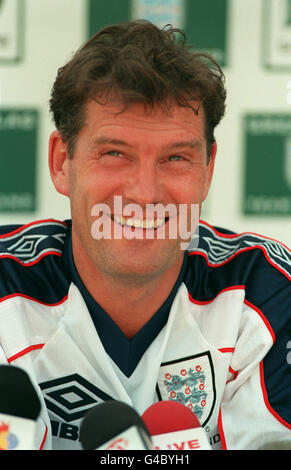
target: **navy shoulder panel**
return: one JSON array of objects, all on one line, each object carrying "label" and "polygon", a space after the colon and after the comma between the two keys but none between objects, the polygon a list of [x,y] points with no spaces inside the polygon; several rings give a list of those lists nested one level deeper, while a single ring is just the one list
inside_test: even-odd
[{"label": "navy shoulder panel", "polygon": [[199,230],[199,246],[193,252],[189,252],[189,261],[188,290],[193,297],[200,300],[213,300],[217,294],[228,287],[240,285],[245,288],[245,303],[260,314],[272,336],[274,344],[262,362],[262,385],[266,392],[267,406],[280,421],[289,428],[291,424],[291,366],[288,362],[288,343],[290,346],[291,328],[291,250],[283,244],[273,239],[252,233],[244,233],[238,234],[222,229],[217,229],[202,221]]},{"label": "navy shoulder panel", "polygon": [[222,232],[202,221],[199,230],[199,244],[196,250],[189,252],[189,270],[186,282],[189,291],[193,298],[203,301],[213,300],[219,292],[230,287],[237,286],[244,286],[246,300],[263,311],[274,330],[280,330],[285,320],[277,314],[278,306],[285,311],[291,310],[291,251],[281,243],[269,238],[252,233],[236,234],[232,232]]},{"label": "navy shoulder panel", "polygon": [[207,259],[210,266],[220,266],[228,262],[234,257],[242,253],[249,252],[249,258],[257,255],[250,252],[260,250],[268,262],[288,278],[291,279],[291,250],[282,243],[273,239],[257,234],[249,232],[241,233],[236,233],[223,229],[219,229],[210,225],[205,222],[201,222],[199,229],[199,245],[198,249]]},{"label": "navy shoulder panel", "polygon": [[280,332],[289,330],[291,335],[291,252],[286,246],[272,239],[251,233],[236,234],[232,233],[223,233],[203,222],[199,229],[199,243],[198,248],[188,254],[188,270],[185,283],[191,296],[198,301],[212,301],[221,291],[234,287],[241,286],[245,291],[245,303],[261,312],[275,336]]},{"label": "navy shoulder panel", "polygon": [[0,258],[10,258],[24,265],[29,265],[37,263],[40,259],[48,253],[52,252],[61,254],[67,227],[66,222],[50,219],[33,222],[25,225],[9,226],[0,227]]},{"label": "navy shoulder panel", "polygon": [[62,256],[67,234],[67,222],[50,219],[46,219],[33,222],[25,225],[5,226],[0,227],[0,299],[18,294],[32,298],[41,302],[50,304],[59,302],[65,294],[68,286],[68,281],[65,276],[62,264]]}]

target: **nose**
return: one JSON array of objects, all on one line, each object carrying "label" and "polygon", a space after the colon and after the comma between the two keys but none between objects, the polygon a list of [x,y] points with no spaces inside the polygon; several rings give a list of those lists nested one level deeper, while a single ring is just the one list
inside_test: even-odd
[{"label": "nose", "polygon": [[158,169],[155,163],[148,160],[147,161],[139,163],[128,179],[124,188],[124,196],[127,201],[133,203],[143,206],[147,204],[155,204],[163,201],[163,185],[162,180],[158,173]]}]

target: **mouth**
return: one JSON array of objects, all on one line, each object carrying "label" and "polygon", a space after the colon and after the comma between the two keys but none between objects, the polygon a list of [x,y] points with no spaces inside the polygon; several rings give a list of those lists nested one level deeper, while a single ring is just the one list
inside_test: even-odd
[{"label": "mouth", "polygon": [[122,226],[127,226],[133,228],[141,228],[147,230],[152,229],[157,229],[164,225],[169,219],[169,217],[153,219],[139,219],[131,217],[132,218],[126,218],[122,216],[114,215],[112,215],[111,218],[114,222]]}]

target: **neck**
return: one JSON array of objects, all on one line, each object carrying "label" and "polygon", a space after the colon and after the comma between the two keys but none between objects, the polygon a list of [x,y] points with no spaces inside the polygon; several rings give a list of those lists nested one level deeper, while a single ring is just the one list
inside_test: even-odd
[{"label": "neck", "polygon": [[183,261],[183,256],[180,256],[176,263],[163,272],[151,277],[135,276],[128,277],[120,276],[121,277],[111,275],[101,270],[90,258],[82,247],[77,239],[73,236],[72,240],[73,246],[73,255],[76,268],[81,279],[89,293],[94,299],[106,312],[129,340],[145,325],[161,306],[168,297],[174,286],[178,277]]}]

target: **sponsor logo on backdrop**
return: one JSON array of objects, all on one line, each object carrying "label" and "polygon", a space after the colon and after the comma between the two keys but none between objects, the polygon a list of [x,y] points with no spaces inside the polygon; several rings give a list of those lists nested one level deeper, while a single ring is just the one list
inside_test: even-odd
[{"label": "sponsor logo on backdrop", "polygon": [[36,209],[37,201],[37,186],[36,182],[37,176],[38,131],[39,119],[39,115],[38,110],[27,108],[2,108],[0,111],[0,132],[1,150],[0,161],[4,170],[0,174],[0,212],[18,213],[23,212],[31,212]]},{"label": "sponsor logo on backdrop", "polygon": [[20,48],[24,42],[21,36],[23,33],[23,22],[24,14],[23,16],[24,0],[0,0],[0,62],[15,61],[19,59],[21,53]]},{"label": "sponsor logo on backdrop", "polygon": [[291,69],[291,0],[267,0],[263,2],[263,29],[262,44],[264,60],[264,64],[269,67],[280,70],[285,69]]},{"label": "sponsor logo on backdrop", "polygon": [[245,116],[244,121],[244,154],[245,164],[244,189],[243,210],[246,215],[273,215],[290,216],[291,212],[291,118],[289,113],[253,113]]}]

